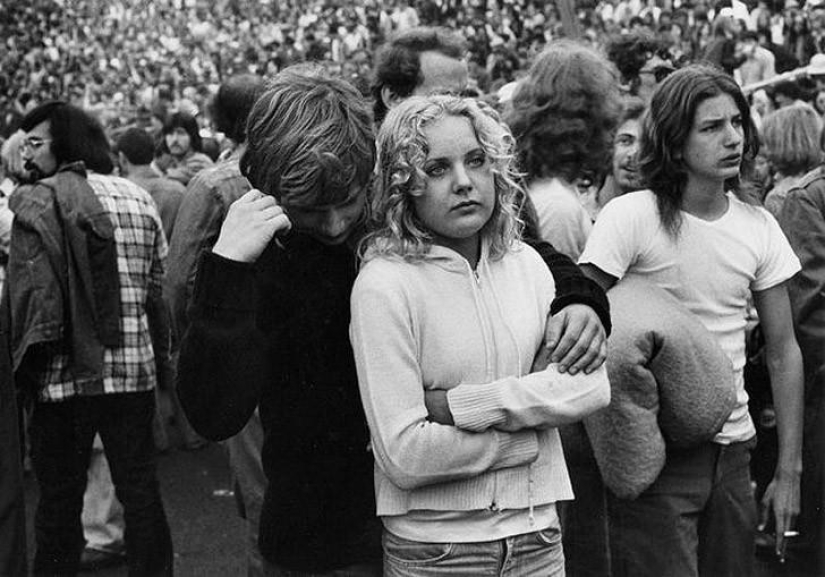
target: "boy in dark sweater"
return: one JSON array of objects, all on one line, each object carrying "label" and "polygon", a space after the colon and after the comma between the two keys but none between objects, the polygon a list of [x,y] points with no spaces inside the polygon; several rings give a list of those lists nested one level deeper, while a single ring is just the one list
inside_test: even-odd
[{"label": "boy in dark sweater", "polygon": [[[350,293],[357,271],[355,252],[365,214],[365,193],[375,161],[370,107],[352,86],[310,67],[292,67],[277,75],[254,107],[248,120],[248,147],[240,166],[254,188],[231,206],[214,249],[204,255],[199,266],[187,334],[183,339],[179,364],[179,396],[193,426],[201,435],[218,441],[239,432],[258,405],[264,431],[262,459],[268,482],[261,519],[259,543],[268,575],[297,575],[345,570],[347,575],[381,575],[380,522],[376,519],[372,483],[373,463],[348,334]],[[555,347],[568,367],[578,360],[585,371],[603,361],[604,333],[598,318],[609,319],[604,294],[584,280],[574,265],[561,259],[545,245],[543,253],[554,262],[558,296],[553,312],[573,303],[563,321],[554,324],[550,339],[564,344]]]}]

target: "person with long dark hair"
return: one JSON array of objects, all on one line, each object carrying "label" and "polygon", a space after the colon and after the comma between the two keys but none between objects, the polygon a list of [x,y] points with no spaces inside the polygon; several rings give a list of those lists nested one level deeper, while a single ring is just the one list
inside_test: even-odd
[{"label": "person with long dark hair", "polygon": [[721,70],[705,65],[691,65],[672,74],[657,87],[643,121],[640,166],[649,189],[614,198],[602,211],[580,260],[586,272],[608,289],[625,277],[640,277],[666,290],[700,319],[733,364],[737,404],[713,439],[687,448],[668,446],[666,464],[655,481],[634,500],[612,498],[610,506],[612,564],[614,575],[736,576],[753,574],[757,512],[749,471],[749,452],[755,443],[755,428],[749,414],[744,382],[746,309],[752,296],[766,339],[768,364],[776,411],[779,442],[778,464],[762,501],[775,526],[777,554],[782,552],[787,531],[793,530],[800,499],[802,399],[802,360],[793,329],[786,283],[799,269],[799,263],[775,219],[765,209],[746,203],[737,196],[742,162],[755,156],[759,144],[747,101],[735,81]]}]

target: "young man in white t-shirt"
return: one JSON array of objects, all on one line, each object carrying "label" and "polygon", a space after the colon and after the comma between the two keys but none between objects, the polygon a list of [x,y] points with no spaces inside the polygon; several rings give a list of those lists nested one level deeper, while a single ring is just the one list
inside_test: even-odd
[{"label": "young man in white t-shirt", "polygon": [[755,429],[748,413],[742,371],[745,361],[744,339],[748,298],[753,298],[767,342],[768,362],[778,423],[779,457],[775,475],[765,494],[766,511],[776,523],[777,555],[783,551],[785,532],[791,530],[799,507],[799,484],[801,464],[802,361],[794,335],[785,282],[799,270],[798,261],[775,220],[763,209],[744,203],[734,195],[743,158],[756,153],[756,133],[747,102],[733,79],[715,68],[699,65],[685,68],[668,77],[655,92],[643,123],[640,164],[650,189],[618,197],[602,210],[580,261],[586,272],[607,289],[625,276],[642,277],[670,292],[699,317],[730,358],[736,374],[737,405],[713,441],[688,449],[668,448],[666,466],[654,484],[633,501],[611,498],[611,546],[614,576],[739,576],[752,574],[757,518],[749,472],[749,451],[755,443]]}]

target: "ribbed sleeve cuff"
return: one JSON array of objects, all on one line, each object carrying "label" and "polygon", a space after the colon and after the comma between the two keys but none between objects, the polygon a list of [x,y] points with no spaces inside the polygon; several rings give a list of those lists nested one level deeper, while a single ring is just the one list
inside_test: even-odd
[{"label": "ribbed sleeve cuff", "polygon": [[514,433],[505,433],[496,431],[498,439],[500,453],[499,464],[504,468],[523,465],[531,463],[537,459],[538,455],[538,439],[535,430],[525,430]]},{"label": "ribbed sleeve cuff", "polygon": [[205,251],[201,257],[198,267],[193,296],[194,305],[230,310],[245,311],[253,311],[257,302],[256,293],[254,264],[235,261],[224,258],[210,251]]},{"label": "ribbed sleeve cuff", "polygon": [[475,432],[484,431],[504,421],[504,415],[500,408],[502,404],[501,400],[500,385],[489,384],[481,385],[464,384],[452,389],[447,392],[447,398],[450,410],[455,424],[458,428]]}]

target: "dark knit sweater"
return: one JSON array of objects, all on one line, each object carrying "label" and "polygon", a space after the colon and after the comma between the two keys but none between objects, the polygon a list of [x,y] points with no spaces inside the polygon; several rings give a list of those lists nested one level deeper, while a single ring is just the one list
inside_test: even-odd
[{"label": "dark knit sweater", "polygon": [[[264,435],[262,463],[269,482],[262,511],[259,543],[263,556],[275,564],[306,571],[322,571],[380,557],[380,525],[375,516],[372,455],[367,449],[369,435],[361,405],[353,357],[348,337],[350,292],[357,273],[357,262],[350,246],[326,246],[306,236],[294,234],[283,239],[283,249],[272,243],[255,265],[232,262],[211,253],[204,254],[199,267],[190,314],[191,323],[180,350],[178,393],[193,427],[205,437],[219,441],[240,432],[259,402]],[[571,273],[583,277],[571,262],[570,268],[553,270],[560,299],[593,305],[603,318],[609,318],[603,294],[585,281],[568,280]],[[585,288],[577,297],[560,294],[563,287]],[[600,297],[605,306],[598,310]]]}]

